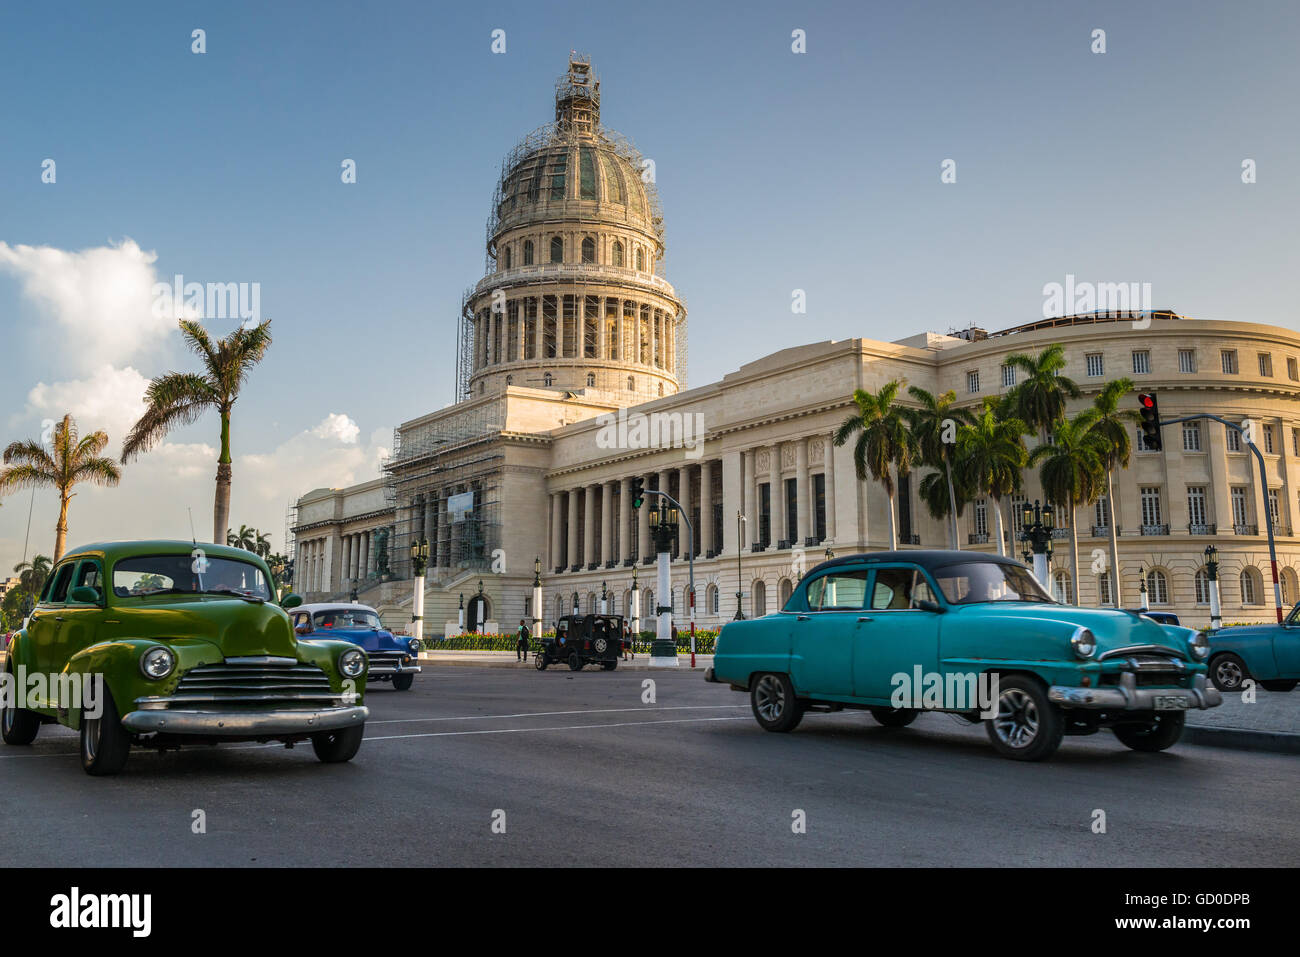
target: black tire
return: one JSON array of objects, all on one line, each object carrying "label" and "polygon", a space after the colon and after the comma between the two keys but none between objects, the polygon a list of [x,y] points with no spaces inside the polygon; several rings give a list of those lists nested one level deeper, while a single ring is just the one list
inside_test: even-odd
[{"label": "black tire", "polygon": [[756,720],[764,730],[782,733],[792,731],[801,722],[805,709],[804,703],[797,698],[789,675],[778,673],[764,673],[755,677],[751,685],[751,707]]},{"label": "black tire", "polygon": [[1145,752],[1158,752],[1173,746],[1180,738],[1184,728],[1186,715],[1184,711],[1156,712],[1153,721],[1137,724],[1125,724],[1115,725],[1112,729],[1118,740],[1130,749]]},{"label": "black tire", "polygon": [[395,690],[400,691],[407,691],[412,687],[414,679],[414,674],[397,674],[392,677],[392,683]]},{"label": "black tire", "polygon": [[1245,680],[1250,677],[1249,672],[1243,660],[1235,654],[1229,653],[1222,653],[1214,657],[1209,664],[1209,670],[1211,681],[1220,692],[1237,692],[1241,690]]},{"label": "black tire", "polygon": [[1300,682],[1292,679],[1276,679],[1267,681],[1261,680],[1259,683],[1263,689],[1272,692],[1289,692],[1296,688]]},{"label": "black tire", "polygon": [[535,666],[537,670],[542,671],[546,670],[548,663],[545,652],[539,652],[536,657],[535,662]]},{"label": "black tire", "polygon": [[103,691],[104,698],[101,716],[95,720],[82,715],[80,725],[80,754],[83,770],[91,776],[109,776],[118,774],[127,763],[130,749],[130,735],[122,725],[117,708],[110,692],[104,686]]},{"label": "black tire", "polygon": [[343,763],[349,761],[357,754],[364,736],[364,724],[333,731],[317,733],[311,736],[312,747],[319,760],[325,763]]},{"label": "black tire", "polygon": [[[39,716],[32,711],[5,704],[0,712],[0,736],[6,744],[20,746],[30,745],[36,739],[41,723]],[[5,674],[13,675],[11,663],[6,663]],[[11,683],[12,692],[16,696],[19,690],[15,683]]]},{"label": "black tire", "polygon": [[616,669],[618,664],[618,659],[614,659],[603,662],[602,665],[603,669],[607,671],[612,671]]},{"label": "black tire", "polygon": [[581,657],[576,652],[572,652],[568,658],[568,666],[573,671],[578,671],[582,669],[584,663]]},{"label": "black tire", "polygon": [[1015,760],[1036,761],[1048,758],[1057,750],[1063,738],[1065,722],[1059,708],[1049,701],[1043,685],[1033,678],[1018,675],[1000,679],[998,688],[997,717],[985,720],[987,733],[996,751],[1004,757]]},{"label": "black tire", "polygon": [[890,728],[899,728],[908,726],[915,721],[919,714],[919,710],[906,708],[898,709],[879,707],[871,707],[869,710],[873,718],[882,726]]}]

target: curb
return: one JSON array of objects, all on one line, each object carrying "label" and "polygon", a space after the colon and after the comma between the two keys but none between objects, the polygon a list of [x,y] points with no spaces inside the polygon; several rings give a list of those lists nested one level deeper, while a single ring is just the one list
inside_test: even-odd
[{"label": "curb", "polygon": [[1265,731],[1185,725],[1181,741],[1188,744],[1244,750],[1290,754],[1300,754],[1300,734],[1276,731]]},{"label": "curb", "polygon": [[[446,660],[420,656],[421,665],[466,668],[488,668],[536,671],[536,667],[531,659],[525,663],[513,660],[469,659]],[[620,660],[616,671],[643,671],[701,673],[706,669],[701,663],[692,669],[685,661],[679,663],[678,667],[652,667],[647,663],[640,661],[625,662]],[[549,670],[567,670],[567,666],[562,663],[550,666]]]}]

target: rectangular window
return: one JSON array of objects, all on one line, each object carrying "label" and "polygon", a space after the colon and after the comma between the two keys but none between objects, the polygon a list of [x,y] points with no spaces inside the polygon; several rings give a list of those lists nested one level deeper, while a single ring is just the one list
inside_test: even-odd
[{"label": "rectangular window", "polygon": [[1013,536],[1019,536],[1023,531],[1023,506],[1026,500],[1025,496],[1012,497],[1010,504],[1010,511],[1012,518],[1012,528]]},{"label": "rectangular window", "polygon": [[974,532],[977,537],[987,538],[988,532],[988,524],[986,499],[978,499],[974,504],[974,513],[973,518]]},{"label": "rectangular window", "polygon": [[1111,582],[1110,573],[1107,571],[1101,573],[1098,577],[1098,603],[1102,605],[1107,605],[1113,602],[1111,591]]},{"label": "rectangular window", "polygon": [[785,480],[785,515],[786,521],[785,540],[801,547],[803,542],[797,542],[798,526],[798,498],[797,479],[790,478]]},{"label": "rectangular window", "polygon": [[1241,432],[1235,428],[1226,428],[1226,447],[1228,452],[1241,452]]},{"label": "rectangular window", "polygon": [[1259,375],[1262,377],[1272,377],[1273,374],[1272,367],[1271,353],[1258,353],[1258,359]]},{"label": "rectangular window", "polygon": [[825,481],[826,477],[824,473],[818,473],[812,477],[815,508],[814,521],[814,534],[819,542],[826,540],[826,490]]},{"label": "rectangular window", "polygon": [[1187,452],[1198,452],[1202,451],[1200,426],[1199,422],[1188,422],[1183,424],[1183,449]]},{"label": "rectangular window", "polygon": [[1300,381],[1300,365],[1295,357],[1288,357],[1287,364],[1288,378],[1293,381]]},{"label": "rectangular window", "polygon": [[1099,377],[1104,375],[1104,356],[1100,353],[1090,353],[1085,356],[1086,364],[1086,374],[1090,377]]},{"label": "rectangular window", "polygon": [[1189,526],[1203,526],[1207,524],[1206,487],[1188,487],[1187,491],[1188,501]]},{"label": "rectangular window", "polygon": [[1221,350],[1221,366],[1223,374],[1229,374],[1233,375],[1237,374],[1238,369],[1237,360],[1237,354],[1236,350]]},{"label": "rectangular window", "polygon": [[758,543],[765,548],[771,544],[771,488],[769,483],[761,483],[758,488],[759,496],[759,530]]},{"label": "rectangular window", "polygon": [[1142,516],[1142,522],[1144,526],[1158,526],[1162,524],[1161,517],[1161,504],[1160,487],[1141,487],[1140,493]]},{"label": "rectangular window", "polygon": [[1001,379],[1003,388],[1010,388],[1016,386],[1016,366],[1004,365],[1001,368]]},{"label": "rectangular window", "polygon": [[1293,455],[1300,456],[1300,428],[1293,428],[1292,430],[1293,446]]},{"label": "rectangular window", "polygon": [[1104,529],[1109,529],[1110,525],[1110,508],[1107,496],[1102,495],[1098,498],[1094,507],[1094,525],[1099,528]]},{"label": "rectangular window", "polygon": [[1275,446],[1274,437],[1274,426],[1270,424],[1266,424],[1262,426],[1264,442],[1264,452],[1270,454],[1274,453]]},{"label": "rectangular window", "polygon": [[807,589],[807,599],[810,610],[815,611],[848,610],[861,610],[865,603],[867,581],[869,573],[865,570],[832,572],[817,578],[810,582]]},{"label": "rectangular window", "polygon": [[1230,497],[1234,526],[1245,526],[1248,521],[1246,487],[1235,486],[1230,489]]},{"label": "rectangular window", "polygon": [[1150,363],[1149,352],[1144,350],[1140,350],[1132,352],[1132,368],[1134,374],[1148,374],[1150,371]]},{"label": "rectangular window", "polygon": [[910,476],[903,476],[898,479],[897,488],[898,535],[900,543],[907,544],[911,542],[913,537],[911,500],[910,493]]},{"label": "rectangular window", "polygon": [[1270,518],[1276,529],[1280,524],[1279,489],[1269,489],[1267,498]]},{"label": "rectangular window", "polygon": [[980,390],[980,379],[978,370],[967,371],[967,385],[969,393],[978,393]]},{"label": "rectangular window", "polygon": [[1140,425],[1136,430],[1136,437],[1134,445],[1137,452],[1149,452],[1156,451],[1148,443]]},{"label": "rectangular window", "polygon": [[1195,351],[1191,349],[1182,349],[1178,350],[1179,368],[1180,373],[1188,374],[1196,372],[1196,366]]}]

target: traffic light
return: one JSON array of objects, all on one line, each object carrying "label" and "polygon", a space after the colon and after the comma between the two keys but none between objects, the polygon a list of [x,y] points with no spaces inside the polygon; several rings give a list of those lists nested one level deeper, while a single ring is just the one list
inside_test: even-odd
[{"label": "traffic light", "polygon": [[1162,449],[1159,416],[1157,397],[1154,393],[1143,393],[1138,396],[1140,409],[1141,425],[1146,447],[1151,450],[1158,450]]},{"label": "traffic light", "polygon": [[631,495],[631,501],[633,509],[639,509],[643,503],[644,499],[644,477],[634,477],[631,481],[630,491]]}]

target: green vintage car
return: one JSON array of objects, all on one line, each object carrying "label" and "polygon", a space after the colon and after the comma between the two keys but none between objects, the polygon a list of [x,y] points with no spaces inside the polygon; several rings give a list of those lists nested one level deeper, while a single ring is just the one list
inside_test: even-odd
[{"label": "green vintage car", "polygon": [[252,552],[225,546],[168,541],[102,543],[70,551],[54,566],[33,613],[8,648],[0,729],[7,745],[30,745],[42,724],[58,722],[79,732],[82,767],[92,775],[116,774],[124,767],[132,745],[168,749],[187,744],[247,741],[310,742],[319,759],[328,763],[349,761],[359,750],[369,710],[362,704],[367,664],[365,653],[350,641],[298,642],[285,609],[301,604],[294,594],[277,602],[269,566]]},{"label": "green vintage car", "polygon": [[1054,601],[1025,567],[1013,559],[967,552],[910,550],[844,556],[819,564],[800,582],[780,613],[728,623],[718,637],[714,662],[704,677],[749,693],[755,718],[766,731],[792,731],[806,712],[866,708],[880,724],[898,728],[910,724],[922,710],[948,711],[974,723],[983,720],[995,750],[1012,759],[1039,760],[1054,754],[1064,735],[1087,735],[1108,727],[1125,746],[1140,751],[1160,751],[1178,742],[1187,710],[1219,706],[1222,695],[1207,683],[1208,638],[1203,632],[1161,624],[1132,612],[1074,607]]}]

